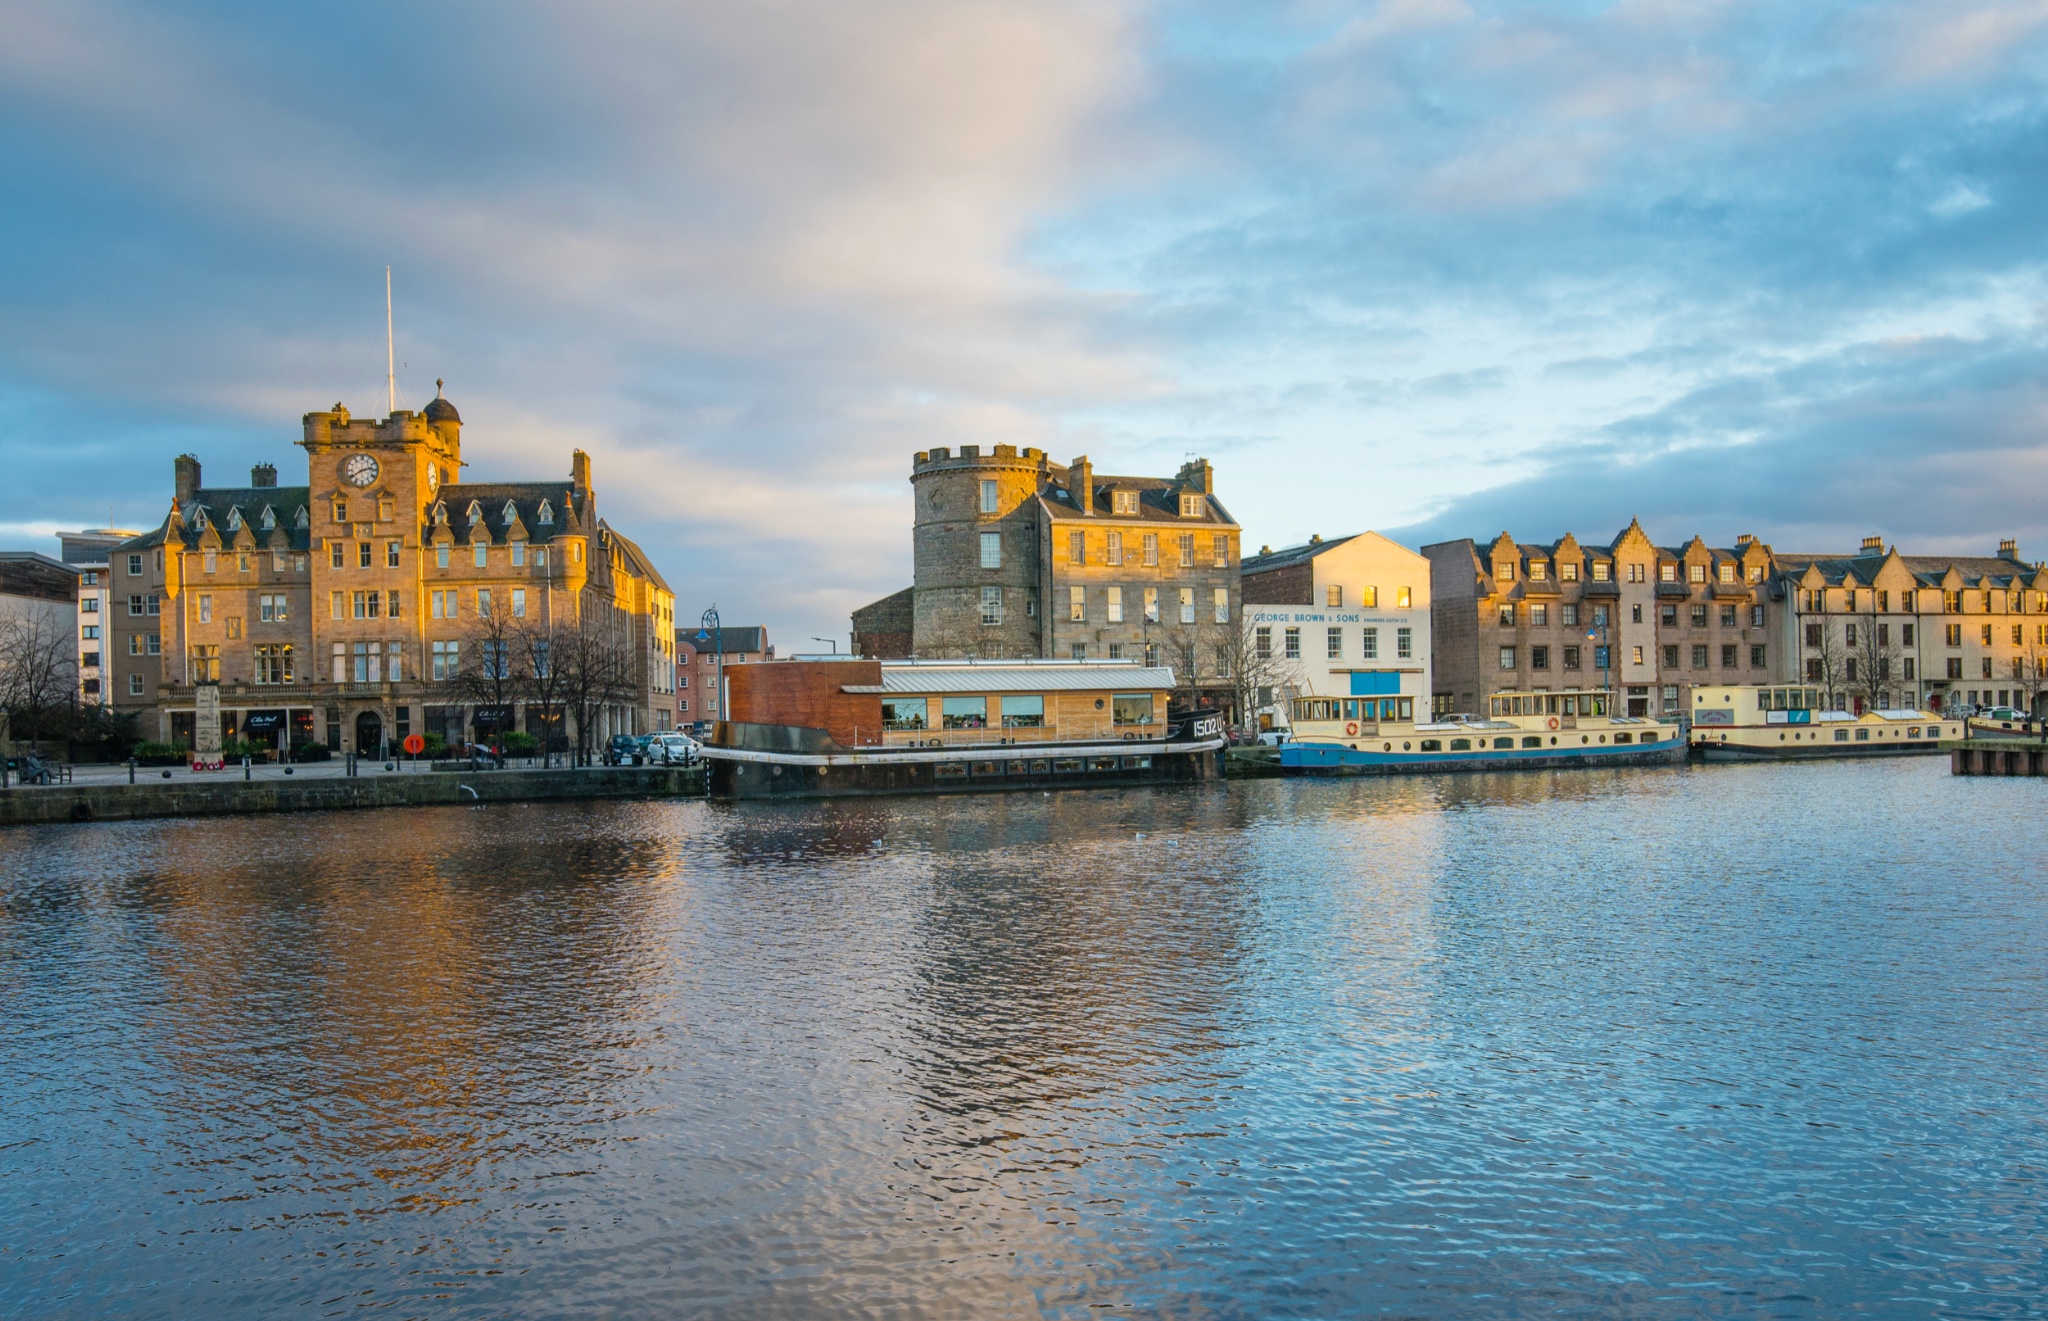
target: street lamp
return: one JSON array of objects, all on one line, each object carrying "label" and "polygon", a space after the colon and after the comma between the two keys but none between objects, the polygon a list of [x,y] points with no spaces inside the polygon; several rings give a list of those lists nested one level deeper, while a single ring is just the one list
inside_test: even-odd
[{"label": "street lamp", "polygon": [[836,639],[813,636],[808,640],[826,642],[830,650],[830,654],[838,655],[837,650]]},{"label": "street lamp", "polygon": [[725,696],[722,683],[723,657],[722,632],[719,616],[715,603],[700,616],[700,630],[696,637],[697,643],[712,642],[716,656],[716,674],[714,690],[719,702],[719,713],[721,720],[725,717]]}]

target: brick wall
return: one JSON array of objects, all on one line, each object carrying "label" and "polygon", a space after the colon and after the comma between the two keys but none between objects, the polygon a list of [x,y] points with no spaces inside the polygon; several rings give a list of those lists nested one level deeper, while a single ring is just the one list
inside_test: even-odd
[{"label": "brick wall", "polygon": [[723,718],[739,722],[785,725],[825,729],[839,742],[850,746],[881,741],[881,697],[875,693],[845,693],[844,685],[880,687],[882,666],[875,660],[844,661],[787,661],[727,667],[725,674],[730,709]]}]

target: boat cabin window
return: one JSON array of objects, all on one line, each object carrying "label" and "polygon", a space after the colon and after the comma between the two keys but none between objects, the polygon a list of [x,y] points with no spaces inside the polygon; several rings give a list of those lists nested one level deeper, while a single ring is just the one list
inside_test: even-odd
[{"label": "boat cabin window", "polygon": [[1490,698],[1490,712],[1493,717],[1565,715],[1605,716],[1608,712],[1608,698],[1605,692],[1580,692],[1576,693],[1551,693],[1499,694]]},{"label": "boat cabin window", "polygon": [[1525,748],[1540,748],[1543,744],[1543,739],[1539,736],[1524,736],[1521,741],[1521,746]]},{"label": "boat cabin window", "polygon": [[1437,739],[1425,739],[1420,741],[1420,750],[1427,752],[1442,751],[1442,741]]},{"label": "boat cabin window", "polygon": [[[1294,701],[1293,705],[1295,722],[1316,721],[1330,721],[1338,719],[1340,709],[1348,705],[1355,710],[1356,703],[1340,703],[1337,699],[1321,698],[1301,698]],[[1354,713],[1344,718],[1356,718]]]},{"label": "boat cabin window", "polygon": [[1113,698],[1113,723],[1118,726],[1133,725],[1145,725],[1153,723],[1154,700],[1152,694],[1115,694]]},{"label": "boat cabin window", "polygon": [[1455,751],[1466,751],[1471,749],[1471,740],[1466,738],[1455,738],[1450,741],[1450,750]]},{"label": "boat cabin window", "polygon": [[1818,706],[1816,689],[1788,688],[1758,690],[1759,709],[1764,711],[1811,710]]},{"label": "boat cabin window", "polygon": [[1513,749],[1515,740],[1511,737],[1500,737],[1493,740],[1493,745],[1495,749]]},{"label": "boat cabin window", "polygon": [[1044,699],[1042,695],[1007,695],[1000,698],[1003,728],[1038,728],[1044,726]]},{"label": "boat cabin window", "polygon": [[1614,744],[1625,744],[1630,743],[1634,740],[1632,734],[1625,732],[1619,732],[1614,735],[1613,740]]},{"label": "boat cabin window", "polygon": [[921,730],[927,727],[928,702],[925,697],[911,698],[884,698],[881,704],[884,728],[895,730]]},{"label": "boat cabin window", "polygon": [[987,727],[987,698],[980,696],[968,697],[946,697],[942,699],[942,727],[946,729],[983,729]]}]

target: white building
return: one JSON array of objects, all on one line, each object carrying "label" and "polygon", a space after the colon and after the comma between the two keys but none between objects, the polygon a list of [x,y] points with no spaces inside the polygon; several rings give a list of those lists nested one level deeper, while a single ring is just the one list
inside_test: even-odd
[{"label": "white building", "polygon": [[58,533],[61,560],[77,569],[78,671],[83,703],[105,705],[109,699],[105,677],[110,671],[104,659],[111,626],[111,608],[108,594],[109,558],[112,547],[139,534],[134,530],[103,528]]},{"label": "white building", "polygon": [[1423,556],[1373,531],[1327,541],[1315,536],[1306,544],[1246,557],[1242,567],[1243,612],[1255,654],[1272,657],[1276,681],[1270,703],[1262,700],[1261,723],[1284,723],[1288,697],[1321,696],[1397,699],[1398,719],[1426,719],[1431,711],[1430,565]]}]

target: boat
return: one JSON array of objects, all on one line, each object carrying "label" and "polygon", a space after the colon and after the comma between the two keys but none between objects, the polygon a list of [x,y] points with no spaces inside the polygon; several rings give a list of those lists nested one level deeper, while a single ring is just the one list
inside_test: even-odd
[{"label": "boat", "polygon": [[1822,692],[1818,688],[1776,685],[1724,685],[1695,688],[1689,743],[1695,756],[1708,761],[1749,761],[1936,754],[1942,752],[1941,740],[1963,738],[1963,722],[1916,709],[1888,709],[1859,713],[1821,707]]},{"label": "boat", "polygon": [[1973,740],[2019,740],[2040,741],[2048,736],[2048,722],[2030,718],[2026,712],[2010,707],[1994,707],[1970,716],[1964,722],[1967,733],[1963,736]]},{"label": "boat", "polygon": [[1203,782],[1218,777],[1225,738],[1220,712],[1172,708],[1173,671],[1140,663],[1025,660],[936,662],[800,658],[734,667],[727,671],[724,710],[735,718],[715,723],[702,748],[713,797],[752,799],[1098,788]]},{"label": "boat", "polygon": [[1452,715],[1415,720],[1410,699],[1303,697],[1293,701],[1293,738],[1279,751],[1282,772],[1296,775],[1354,775],[1493,770],[1581,768],[1673,763],[1685,757],[1683,730],[1676,721],[1614,714],[1619,700],[1608,690],[1502,692],[1491,696],[1487,715]]}]

